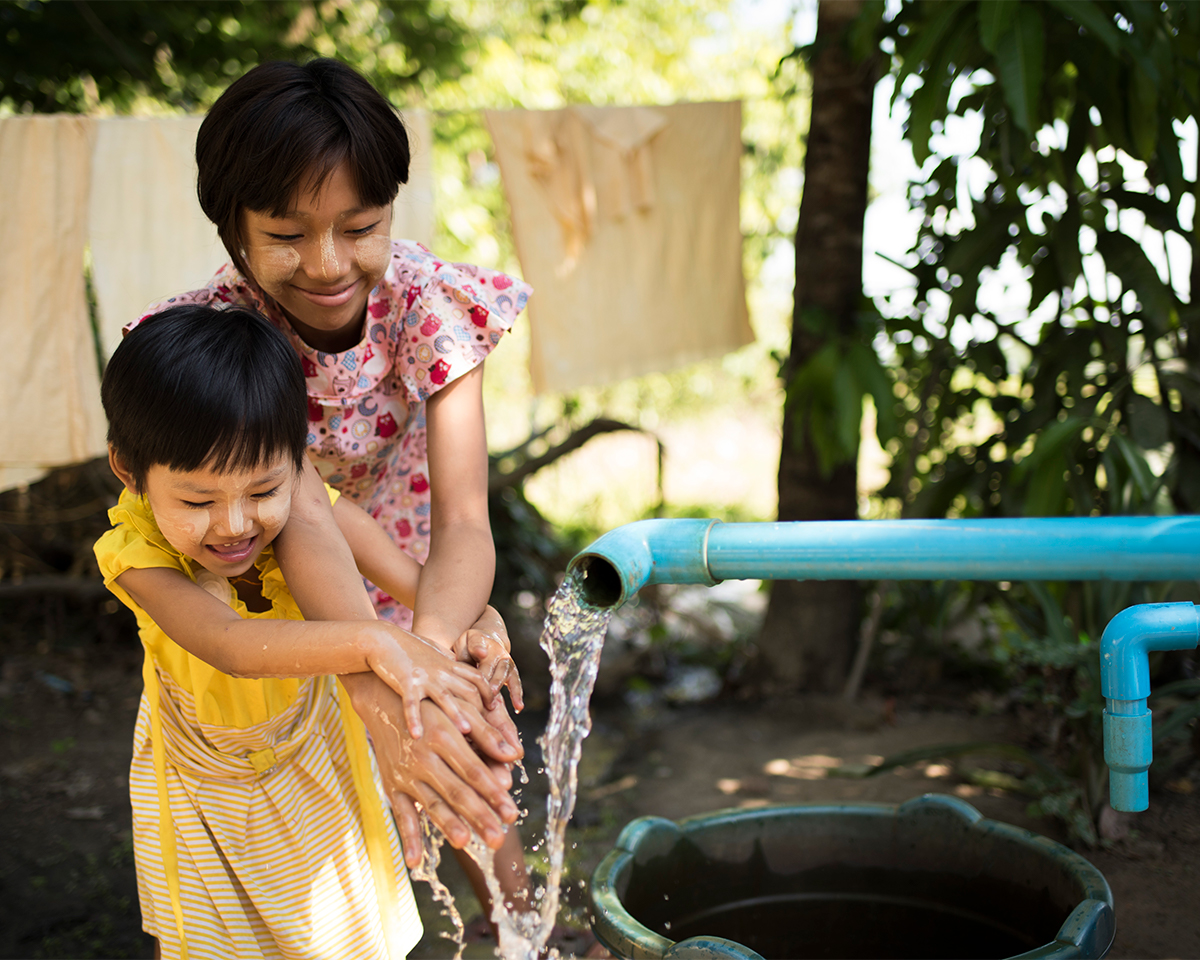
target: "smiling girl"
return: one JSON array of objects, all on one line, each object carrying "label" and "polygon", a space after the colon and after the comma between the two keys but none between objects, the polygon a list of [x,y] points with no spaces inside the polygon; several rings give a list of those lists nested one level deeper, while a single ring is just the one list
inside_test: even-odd
[{"label": "smiling girl", "polygon": [[[373,673],[403,698],[410,727],[420,736],[422,698],[431,697],[466,732],[497,748],[483,708],[500,694],[471,661],[508,656],[500,644],[469,633],[459,640],[454,656],[383,620],[304,622],[273,555],[273,543],[287,527],[304,463],[304,377],[285,337],[259,316],[243,310],[187,306],[164,311],[128,334],[105,371],[102,397],[109,420],[110,463],[126,487],[95,550],[107,586],[136,613],[146,658],[130,779],[136,864],[144,925],[166,956],[261,957],[403,957],[422,933],[394,827],[361,722],[347,704],[333,675]],[[331,509],[361,569],[400,598],[414,600],[420,571],[362,511],[330,490]]]}]

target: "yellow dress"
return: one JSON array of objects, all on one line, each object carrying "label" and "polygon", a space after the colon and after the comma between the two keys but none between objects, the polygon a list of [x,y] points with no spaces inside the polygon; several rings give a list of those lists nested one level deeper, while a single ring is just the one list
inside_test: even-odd
[{"label": "yellow dress", "polygon": [[127,569],[161,567],[178,570],[227,602],[243,618],[303,619],[268,546],[257,563],[269,612],[250,613],[226,581],[193,564],[165,541],[145,500],[124,493],[109,514],[113,527],[99,539],[94,549],[107,587],[135,612],[145,652],[144,688],[135,730],[130,779],[135,857],[144,930],[159,940],[163,957],[400,960],[419,941],[422,929],[397,836],[363,726],[334,677],[243,679],[222,673],[175,644],[114,580]]}]

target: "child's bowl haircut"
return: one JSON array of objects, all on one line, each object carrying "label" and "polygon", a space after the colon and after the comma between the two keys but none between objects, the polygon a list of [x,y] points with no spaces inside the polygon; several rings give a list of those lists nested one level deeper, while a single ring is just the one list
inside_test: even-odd
[{"label": "child's bowl haircut", "polygon": [[150,467],[160,465],[187,472],[208,466],[215,470],[250,470],[281,454],[292,458],[298,469],[303,465],[307,432],[305,383],[300,361],[284,334],[255,312],[238,308],[219,309],[190,305],[170,308],[148,318],[125,337],[106,366],[101,393],[109,423],[108,440],[141,490]]}]

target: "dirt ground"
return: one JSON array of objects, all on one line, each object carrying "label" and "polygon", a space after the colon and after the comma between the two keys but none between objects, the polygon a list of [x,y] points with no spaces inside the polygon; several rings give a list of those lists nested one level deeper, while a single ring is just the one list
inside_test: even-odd
[{"label": "dirt ground", "polygon": [[[150,943],[140,930],[131,848],[127,776],[128,755],[140,684],[140,650],[124,615],[99,609],[88,629],[75,631],[60,610],[58,626],[3,633],[0,672],[0,957],[149,957]],[[571,879],[565,918],[584,921],[583,883],[628,820],[648,813],[675,819],[720,808],[778,802],[871,800],[893,803],[930,791],[962,795],[987,815],[1063,840],[1059,825],[1026,816],[1027,799],[958,783],[937,766],[907,768],[869,780],[827,779],[822,772],[832,761],[855,762],[923,745],[1014,736],[1004,717],[981,718],[964,711],[924,711],[904,702],[880,703],[868,693],[853,710],[813,699],[768,703],[713,702],[682,707],[633,707],[616,698],[596,705],[594,733],[586,743],[581,770],[581,798],[571,832]],[[1132,818],[1129,837],[1085,854],[1105,874],[1114,892],[1118,934],[1110,957],[1200,957],[1200,769],[1171,791],[1152,794],[1150,811]],[[447,923],[418,884],[428,931],[414,957],[446,957],[453,951],[437,934]],[[522,831],[527,841],[537,836],[543,793],[534,782],[523,799],[531,814]],[[521,722],[533,773],[537,765],[536,737],[546,714],[531,711]],[[479,912],[454,866],[443,870],[469,921]],[[467,957],[491,956],[487,940],[468,945]]]}]

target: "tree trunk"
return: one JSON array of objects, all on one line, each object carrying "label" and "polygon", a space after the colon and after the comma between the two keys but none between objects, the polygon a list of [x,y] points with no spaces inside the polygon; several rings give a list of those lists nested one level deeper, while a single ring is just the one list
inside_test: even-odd
[{"label": "tree trunk", "polygon": [[[871,117],[876,61],[854,62],[845,40],[846,29],[862,8],[861,0],[819,0],[816,42],[810,65],[813,88],[803,190],[795,243],[796,273],[791,354],[784,370],[785,382],[833,336],[851,334],[862,295],[862,229],[867,200]],[[838,692],[844,683],[859,619],[860,594],[855,581],[782,581],[774,584],[759,644],[760,677],[765,687],[777,691]],[[795,418],[805,411],[785,408],[778,484],[780,521],[852,519],[857,517],[857,466],[854,459],[834,467],[830,475],[823,475],[806,429],[801,444],[795,442]]]}]

